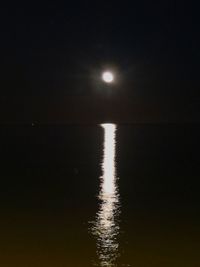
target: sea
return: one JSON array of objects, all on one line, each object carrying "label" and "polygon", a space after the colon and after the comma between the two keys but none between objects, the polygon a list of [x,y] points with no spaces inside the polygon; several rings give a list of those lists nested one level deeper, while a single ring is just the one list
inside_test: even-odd
[{"label": "sea", "polygon": [[0,167],[0,266],[5,267],[111,267],[200,267],[200,139],[200,124],[118,124],[111,122],[103,122],[99,124],[78,124],[56,125],[33,124],[27,125],[0,125],[0,152],[1,158]]}]

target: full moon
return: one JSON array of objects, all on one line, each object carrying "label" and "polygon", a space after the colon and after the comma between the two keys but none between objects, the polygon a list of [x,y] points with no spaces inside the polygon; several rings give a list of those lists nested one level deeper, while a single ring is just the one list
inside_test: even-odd
[{"label": "full moon", "polygon": [[114,76],[112,72],[108,71],[107,71],[103,73],[102,76],[103,81],[107,83],[112,83],[114,79]]}]

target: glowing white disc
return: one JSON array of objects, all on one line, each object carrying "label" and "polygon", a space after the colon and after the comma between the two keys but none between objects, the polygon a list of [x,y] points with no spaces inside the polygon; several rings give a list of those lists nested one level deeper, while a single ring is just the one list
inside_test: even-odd
[{"label": "glowing white disc", "polygon": [[114,79],[114,77],[112,73],[108,71],[107,71],[103,73],[102,78],[104,82],[108,83],[112,83]]}]

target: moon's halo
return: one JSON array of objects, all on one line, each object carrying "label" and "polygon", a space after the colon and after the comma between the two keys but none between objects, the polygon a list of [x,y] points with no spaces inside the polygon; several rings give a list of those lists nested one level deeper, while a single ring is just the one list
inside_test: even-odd
[{"label": "moon's halo", "polygon": [[102,80],[107,83],[112,83],[114,80],[114,76],[112,72],[110,71],[107,71],[103,72],[102,76]]}]

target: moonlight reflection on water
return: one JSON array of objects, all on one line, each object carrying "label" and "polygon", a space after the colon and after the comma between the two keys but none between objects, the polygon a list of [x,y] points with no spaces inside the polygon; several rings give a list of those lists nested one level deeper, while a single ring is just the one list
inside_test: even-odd
[{"label": "moonlight reflection on water", "polygon": [[119,209],[119,196],[117,184],[116,169],[116,163],[115,159],[116,155],[116,130],[117,128],[115,124],[101,124],[104,130],[103,158],[101,168],[102,166],[102,175],[100,178],[100,189],[98,197],[100,202],[99,206],[99,210],[97,211],[96,218],[95,222],[92,228],[92,231],[96,238],[98,261],[99,259],[99,266],[115,266],[115,263],[118,256],[118,242],[119,228],[118,219],[120,210]]}]

